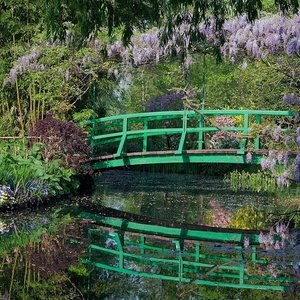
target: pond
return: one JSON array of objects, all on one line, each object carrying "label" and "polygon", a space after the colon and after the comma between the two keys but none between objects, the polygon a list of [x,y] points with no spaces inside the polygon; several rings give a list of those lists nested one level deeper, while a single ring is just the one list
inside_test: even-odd
[{"label": "pond", "polygon": [[[68,199],[42,209],[26,210],[2,214],[1,218],[3,234],[0,243],[2,262],[0,269],[0,299],[8,299],[169,299],[283,299],[283,293],[275,292],[199,286],[157,279],[145,278],[98,269],[93,271],[92,281],[87,275],[87,267],[76,262],[81,258],[86,256],[87,244],[87,228],[91,225],[82,220],[75,221],[71,218],[80,212],[80,204],[83,200],[86,205],[104,207],[166,221],[170,223],[184,223],[222,227],[257,229],[267,228],[274,223],[274,218],[285,210],[284,206],[274,197],[265,194],[240,191],[234,193],[221,177],[180,174],[151,173],[134,171],[114,170],[95,176],[96,189],[91,195],[76,199]],[[19,241],[8,241],[12,236]]]}]

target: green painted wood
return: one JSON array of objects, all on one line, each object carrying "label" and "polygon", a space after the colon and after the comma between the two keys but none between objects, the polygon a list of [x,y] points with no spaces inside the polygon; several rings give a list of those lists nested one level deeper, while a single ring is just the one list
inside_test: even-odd
[{"label": "green painted wood", "polygon": [[198,142],[198,148],[199,150],[204,149],[204,143],[205,145],[204,136],[204,131],[202,130],[201,129],[205,127],[204,118],[205,117],[201,116],[199,118],[199,125]]},{"label": "green painted wood", "polygon": [[147,132],[148,130],[148,121],[145,121],[144,124],[144,129],[143,144],[143,152],[147,152],[148,144]]},{"label": "green painted wood", "polygon": [[[183,111],[162,111],[160,112],[155,112],[139,113],[123,115],[113,116],[96,119],[90,120],[85,122],[86,125],[91,125],[95,123],[99,123],[109,121],[121,120],[124,118],[139,118],[139,122],[145,118],[153,118],[154,121],[156,117],[161,117],[165,118],[167,116],[171,118],[179,118],[183,116]],[[201,115],[212,116],[228,115],[237,116],[247,114],[251,115],[272,116],[294,116],[296,113],[289,111],[280,111],[258,110],[201,110]],[[187,111],[188,117],[197,117],[202,116],[194,111]]]},{"label": "green painted wood", "polygon": [[127,120],[129,119],[125,118],[123,120],[123,126],[122,137],[116,154],[114,155],[117,157],[121,156],[126,141],[127,135]]},{"label": "green painted wood", "polygon": [[179,144],[179,146],[176,152],[176,154],[182,154],[183,148],[185,142],[187,131],[187,123],[188,119],[187,115],[187,111],[184,111],[184,112],[182,120],[183,125],[181,137]]},{"label": "green painted wood", "polygon": [[[175,281],[185,283],[191,282],[195,284],[211,286],[264,290],[281,291],[288,289],[289,284],[294,282],[292,278],[280,276],[276,278],[263,275],[248,275],[244,264],[246,257],[240,260],[238,252],[243,250],[241,247],[237,247],[237,254],[231,252],[226,255],[231,255],[225,264],[222,256],[215,257],[214,263],[209,255],[201,254],[201,260],[196,253],[200,253],[199,242],[195,241],[195,248],[196,260],[190,260],[187,252],[184,247],[185,239],[192,243],[186,236],[174,239],[168,249],[164,248],[160,248],[163,252],[158,250],[149,252],[140,251],[146,247],[145,239],[139,239],[139,244],[141,248],[137,247],[133,249],[132,247],[127,248],[126,244],[132,245],[133,243],[128,235],[124,240],[124,245],[120,243],[119,232],[109,233],[109,236],[114,238],[117,244],[117,249],[111,249],[106,246],[97,245],[95,239],[89,243],[89,258],[81,261],[90,267],[101,268],[125,274],[150,278]],[[118,262],[116,266],[110,262],[109,264],[102,261],[106,254],[114,255]],[[89,229],[89,236],[100,236],[104,233],[97,229]],[[156,266],[161,273],[152,273],[153,268],[141,269],[141,265],[148,266]],[[156,235],[157,240],[161,242],[161,237]],[[137,263],[137,270],[133,263]],[[99,239],[103,244],[103,239]],[[130,263],[125,264],[125,261]],[[130,266],[130,269],[125,266]],[[166,253],[162,255],[159,253]]]},{"label": "green painted wood", "polygon": [[[294,113],[287,111],[245,110],[203,110],[199,113],[185,110],[183,111],[153,112],[115,116],[97,119],[86,123],[92,126],[91,133],[90,144],[92,149],[93,157],[97,156],[97,149],[118,143],[118,147],[115,153],[111,153],[111,158],[106,158],[92,164],[93,169],[101,169],[143,164],[178,163],[245,163],[245,157],[247,144],[249,143],[248,136],[251,129],[249,122],[250,118],[255,118],[257,124],[261,124],[261,118],[266,116],[277,117],[293,116]],[[235,154],[227,155],[226,153],[220,154],[216,149],[215,154],[189,154],[185,153],[184,146],[187,141],[188,134],[198,134],[196,149],[202,150],[205,144],[204,137],[206,133],[212,134],[221,130],[235,132],[240,132],[242,136],[240,147]],[[137,140],[142,139],[141,149],[143,153],[147,154],[149,137],[168,136],[180,136],[177,150],[174,154],[167,155],[157,153],[151,156],[147,155],[142,155],[138,158],[127,155],[126,140]],[[243,127],[218,127],[210,125],[209,118],[223,115],[232,116],[243,116]],[[259,137],[256,137],[253,146],[254,150],[259,150]],[[256,155],[252,163],[259,163],[262,155]],[[175,120],[174,127],[170,127],[170,120]],[[152,129],[149,129],[149,122],[155,122],[151,124]],[[182,127],[177,127],[179,122],[182,122]],[[168,127],[164,122],[168,122]]]},{"label": "green painted wood", "polygon": [[[173,163],[218,163],[239,164],[243,164],[245,161],[244,155],[239,155],[233,154],[229,155],[219,154],[206,154],[200,155],[194,154],[184,155],[186,154],[179,155],[169,154],[171,155],[160,154],[162,155],[157,154],[155,155],[144,156],[134,157],[126,157],[126,156],[112,160],[105,160],[92,163],[92,168],[95,170],[107,169],[125,166],[142,165],[160,164]],[[255,155],[252,160],[252,164],[259,164],[262,157],[262,155]]]},{"label": "green painted wood", "polygon": [[[226,242],[231,243],[242,244],[245,235],[237,230],[233,230],[233,232],[208,231],[194,230],[183,230],[180,228],[167,227],[158,225],[148,224],[133,222],[116,218],[104,216],[87,212],[81,212],[79,215],[80,218],[90,219],[95,221],[106,226],[110,226],[116,229],[122,229],[122,230],[146,234],[160,235],[162,236],[171,237],[175,239],[179,239],[184,237],[184,239],[199,240],[203,240],[215,242]],[[258,240],[259,236],[258,234],[254,235],[249,235],[251,245],[255,245],[259,244]]]},{"label": "green painted wood", "polygon": [[[254,149],[256,150],[260,149],[260,139],[259,135],[255,138],[254,145]],[[261,124],[261,115],[256,115],[256,124],[259,125]]]},{"label": "green painted wood", "polygon": [[244,118],[243,123],[244,128],[243,130],[241,144],[239,151],[236,153],[241,154],[245,154],[246,147],[247,143],[247,138],[249,131],[249,114],[244,114]]}]

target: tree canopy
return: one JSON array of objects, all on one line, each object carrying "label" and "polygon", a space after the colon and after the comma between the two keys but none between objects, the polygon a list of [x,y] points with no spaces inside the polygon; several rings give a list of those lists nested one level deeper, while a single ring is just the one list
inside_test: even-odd
[{"label": "tree canopy", "polygon": [[[152,25],[164,28],[165,37],[171,37],[174,27],[187,21],[191,22],[195,27],[202,22],[208,22],[212,16],[215,22],[216,30],[220,30],[228,17],[235,15],[245,14],[250,22],[259,17],[265,1],[261,0],[168,0],[164,1],[152,0],[91,0],[87,1],[77,0],[56,0],[50,1],[44,0],[40,0],[43,6],[45,18],[49,33],[53,34],[57,38],[61,40],[70,37],[71,32],[73,40],[80,44],[98,31],[107,30],[110,36],[117,29],[121,29],[123,41],[128,44],[135,28],[141,29],[145,29]],[[273,0],[276,7],[284,13],[291,12],[297,12],[299,7],[299,0]],[[198,39],[200,38],[191,34],[191,38]]]}]

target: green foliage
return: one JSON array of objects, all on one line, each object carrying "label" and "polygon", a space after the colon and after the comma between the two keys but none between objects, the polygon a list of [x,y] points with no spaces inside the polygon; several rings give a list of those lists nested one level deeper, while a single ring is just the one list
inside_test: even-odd
[{"label": "green foliage", "polygon": [[75,174],[73,170],[69,168],[62,167],[60,160],[53,160],[46,163],[42,160],[41,151],[42,144],[34,144],[29,151],[25,143],[19,142],[21,143],[7,143],[2,146],[2,150],[0,156],[0,184],[6,185],[10,185],[15,195],[15,202],[20,203],[29,201],[32,199],[41,199],[47,197],[58,196],[69,193],[77,189],[79,184],[77,180],[74,177]]},{"label": "green foliage", "polygon": [[[106,102],[111,103],[113,98],[112,93],[114,86],[114,78],[107,75],[108,71],[114,63],[104,63],[99,49],[92,46],[84,48],[77,51],[65,45],[48,44],[43,39],[38,46],[33,46],[16,56],[10,71],[6,69],[0,74],[0,82],[3,86],[3,90],[0,96],[0,119],[6,119],[8,112],[12,112],[14,123],[7,130],[13,134],[19,134],[23,122],[25,131],[28,132],[30,127],[34,126],[39,119],[43,119],[48,112],[61,119],[70,119],[72,113],[93,108],[96,113],[101,117],[105,112]],[[95,80],[97,87],[97,93],[95,101],[91,100],[92,96],[90,90],[91,85]],[[1,74],[3,77],[1,81]]]},{"label": "green foliage", "polygon": [[89,273],[87,269],[84,265],[80,264],[76,264],[78,265],[70,265],[68,269],[68,271],[77,275],[78,276],[82,276],[86,277],[90,274]]},{"label": "green foliage", "polygon": [[78,299],[78,293],[72,285],[72,281],[71,284],[69,277],[64,273],[56,273],[49,278],[49,279],[38,282],[31,282],[29,286],[29,291],[24,295],[22,295],[23,299],[32,299],[33,296],[35,299],[46,300],[55,300],[60,299],[65,300]]},{"label": "green foliage", "polygon": [[85,126],[84,122],[91,119],[96,118],[96,116],[95,112],[91,109],[87,109],[89,108],[85,109],[84,109],[78,112],[75,112],[72,117],[73,121],[79,125],[81,127],[85,127]]},{"label": "green foliage", "polygon": [[259,171],[256,173],[251,173],[243,171],[242,172],[235,170],[225,177],[225,181],[230,184],[231,188],[235,191],[242,190],[248,190],[256,192],[274,192],[278,190],[277,184],[276,182],[276,178],[270,176],[264,172]]},{"label": "green foliage", "polygon": [[[114,1],[92,0],[87,2],[62,0],[50,1],[42,0],[46,22],[49,31],[57,38],[64,40],[68,38],[67,33],[71,34],[74,45],[82,45],[87,40],[89,36],[97,31],[107,32],[111,36],[116,29],[122,29],[122,37],[125,44],[129,44],[135,28],[144,29],[152,25],[165,27],[165,37],[163,41],[172,37],[174,27],[180,25],[186,21],[185,15],[192,12],[191,22],[195,27],[213,15],[216,25],[216,29],[220,31],[226,19],[234,13],[235,15],[246,14],[250,21],[258,18],[263,7],[262,2],[258,0],[252,1],[235,0],[235,1],[180,1],[134,0],[125,2],[121,0]],[[298,1],[280,0],[273,1],[280,10],[284,12],[291,10],[296,13],[299,7]],[[201,38],[191,28],[191,44],[198,45]]]},{"label": "green foliage", "polygon": [[[234,64],[225,61],[221,63],[216,63],[215,57],[207,56],[205,74],[206,74],[205,85],[205,108],[210,109],[272,109],[276,110],[287,109],[287,106],[283,104],[282,99],[284,93],[290,91],[290,87],[286,83],[286,78],[284,74],[260,61],[248,62],[248,67],[243,70],[239,64]],[[187,86],[196,91],[201,92],[203,81],[203,68],[202,55],[193,55],[193,62],[187,74],[183,72],[178,61],[174,60],[168,60],[157,65],[142,67],[133,71],[133,83],[123,94],[125,110],[129,113],[149,110],[149,101],[160,96],[184,90]],[[202,100],[198,98],[199,106]],[[273,64],[276,63],[274,58]]]},{"label": "green foliage", "polygon": [[266,219],[266,216],[261,211],[257,211],[253,206],[246,206],[246,207],[238,209],[233,215],[231,219],[230,227],[234,228],[243,229],[260,229],[264,228]]}]

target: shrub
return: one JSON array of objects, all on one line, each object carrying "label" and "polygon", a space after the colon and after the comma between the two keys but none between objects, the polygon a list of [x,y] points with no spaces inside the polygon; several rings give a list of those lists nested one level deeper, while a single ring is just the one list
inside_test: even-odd
[{"label": "shrub", "polygon": [[90,148],[87,141],[87,134],[80,128],[71,121],[64,121],[55,119],[51,115],[47,115],[44,120],[39,120],[31,131],[31,136],[39,137],[44,146],[42,152],[43,157],[46,162],[57,159],[61,159],[63,167],[71,168],[78,173],[83,173],[90,172],[90,168],[88,166],[82,167],[82,162],[89,158]]},{"label": "shrub", "polygon": [[0,206],[9,205],[16,203],[20,204],[21,203],[34,201],[54,196],[58,196],[69,193],[78,188],[78,180],[74,177],[75,173],[73,169],[61,166],[61,160],[54,160],[47,162],[43,161],[40,153],[43,145],[39,144],[33,144],[30,150],[27,147],[26,143],[20,144],[7,143],[5,148],[3,146],[0,156]]}]

